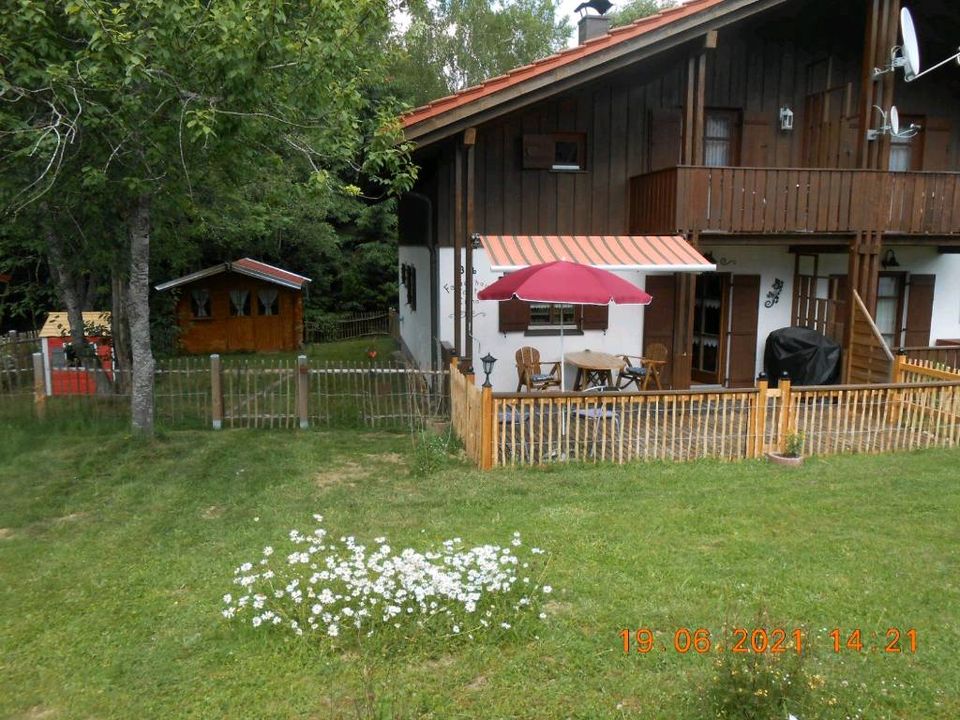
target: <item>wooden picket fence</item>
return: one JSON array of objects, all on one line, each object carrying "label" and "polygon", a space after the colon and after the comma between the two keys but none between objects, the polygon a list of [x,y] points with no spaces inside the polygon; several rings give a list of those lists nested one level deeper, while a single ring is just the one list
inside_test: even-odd
[{"label": "wooden picket fence", "polygon": [[[155,416],[157,424],[171,429],[188,428],[267,428],[350,427],[417,431],[434,420],[444,419],[449,410],[447,399],[447,371],[422,371],[397,361],[380,363],[331,361],[310,364],[304,355],[297,359],[228,357],[212,356],[208,357],[186,357],[157,360],[155,374]],[[129,411],[128,382],[121,382],[121,372],[114,372],[106,393],[47,396],[43,382],[43,360],[38,352],[30,360],[39,363],[39,374],[30,366],[27,402],[12,410],[30,413],[32,404],[36,414],[45,417],[80,416],[91,420],[124,419]],[[78,376],[93,371],[76,369]]]},{"label": "wooden picket fence", "polygon": [[734,460],[763,457],[768,452],[783,452],[790,439],[802,440],[803,454],[816,455],[897,451],[926,447],[951,447],[960,444],[960,372],[901,355],[894,358],[894,383],[794,388],[786,378],[775,388],[762,378],[754,388],[617,393],[493,393],[490,388],[476,388],[472,377],[459,373],[455,361],[451,367],[452,425],[463,441],[468,455],[482,468],[577,461],[621,463],[638,460],[688,461],[703,458]]},{"label": "wooden picket fence", "polygon": [[9,395],[29,394],[33,392],[33,366],[32,355],[40,349],[40,342],[36,331],[21,332],[11,331],[0,336],[0,396]]},{"label": "wooden picket fence", "polygon": [[310,344],[336,342],[353,339],[383,335],[398,337],[399,331],[397,314],[392,308],[384,311],[364,312],[343,314],[324,321],[305,322],[305,343]]}]

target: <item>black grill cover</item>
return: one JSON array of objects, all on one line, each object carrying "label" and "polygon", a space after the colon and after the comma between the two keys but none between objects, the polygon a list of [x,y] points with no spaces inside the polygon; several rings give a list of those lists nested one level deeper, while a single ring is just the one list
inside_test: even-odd
[{"label": "black grill cover", "polygon": [[824,385],[837,383],[840,377],[840,367],[841,347],[829,338],[812,329],[800,327],[786,327],[771,332],[767,338],[764,356],[764,365],[771,387],[775,387],[782,373],[787,371],[793,385]]}]

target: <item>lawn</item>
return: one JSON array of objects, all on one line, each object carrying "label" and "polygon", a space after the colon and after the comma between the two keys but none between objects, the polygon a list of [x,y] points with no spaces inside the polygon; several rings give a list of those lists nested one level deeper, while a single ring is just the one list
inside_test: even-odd
[{"label": "lawn", "polygon": [[[720,642],[723,624],[805,629],[804,669],[816,689],[800,718],[953,718],[960,715],[960,499],[956,451],[812,460],[798,471],[774,468],[760,462],[586,466],[480,474],[454,459],[426,479],[411,476],[411,439],[402,435],[354,432],[170,432],[149,443],[90,428],[44,433],[41,426],[0,424],[0,717],[95,718],[704,718],[711,713],[705,702],[721,653],[678,653],[672,645],[677,628],[706,628]],[[421,548],[457,535],[468,543],[507,542],[514,530],[546,550],[545,580],[555,588],[546,618],[534,633],[465,639],[437,638],[406,647],[383,648],[374,640],[334,652],[324,643],[228,622],[218,615],[235,566],[269,544],[279,545],[291,528],[310,529],[313,512],[322,512],[331,531]],[[642,626],[656,631],[657,647],[647,654],[624,654],[619,631]],[[881,653],[889,627],[917,629],[917,652]],[[845,647],[853,628],[862,629],[863,651]],[[829,631],[842,629],[843,651],[834,653]]]}]

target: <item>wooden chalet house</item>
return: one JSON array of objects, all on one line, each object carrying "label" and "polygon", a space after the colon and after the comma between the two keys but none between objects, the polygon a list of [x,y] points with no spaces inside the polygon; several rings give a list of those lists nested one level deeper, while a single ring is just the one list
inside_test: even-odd
[{"label": "wooden chalet house", "polygon": [[[497,356],[495,389],[511,389],[515,348],[534,344],[545,358],[558,359],[557,329],[564,324],[567,350],[591,348],[637,355],[653,341],[669,346],[669,382],[677,388],[699,383],[749,385],[762,367],[762,350],[769,331],[789,325],[809,325],[849,345],[854,289],[890,348],[932,344],[939,339],[960,337],[960,70],[954,62],[908,84],[901,69],[885,72],[898,39],[899,0],[694,0],[612,31],[599,16],[582,19],[580,45],[412,111],[402,119],[422,171],[417,186],[400,204],[401,334],[408,349],[424,366],[436,362],[440,341],[450,341],[462,357]],[[578,309],[477,302],[476,291],[512,268],[565,256],[620,270],[655,297],[649,308]],[[958,51],[960,10],[951,0],[913,0],[912,11],[922,57],[931,64]],[[913,137],[891,136],[885,119],[894,103]]]}]

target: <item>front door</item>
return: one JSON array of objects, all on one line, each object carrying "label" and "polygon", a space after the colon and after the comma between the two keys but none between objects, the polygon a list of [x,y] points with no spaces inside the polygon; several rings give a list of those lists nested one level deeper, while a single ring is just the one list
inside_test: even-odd
[{"label": "front door", "polygon": [[724,340],[726,324],[726,297],[728,293],[728,281],[729,275],[720,273],[704,273],[697,276],[695,295],[693,326],[691,379],[695,382],[711,384],[720,384],[723,379]]}]

